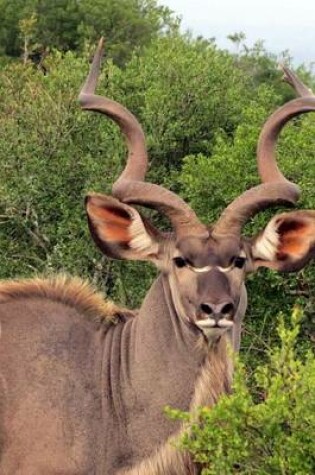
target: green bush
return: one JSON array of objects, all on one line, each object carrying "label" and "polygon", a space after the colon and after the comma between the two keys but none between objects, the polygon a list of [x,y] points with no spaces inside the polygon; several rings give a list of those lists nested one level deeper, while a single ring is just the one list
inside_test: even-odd
[{"label": "green bush", "polygon": [[93,44],[102,36],[106,37],[107,47],[110,55],[118,64],[123,64],[130,58],[132,51],[143,47],[151,42],[151,40],[171,29],[176,28],[177,22],[169,8],[158,4],[157,0],[53,0],[0,0],[0,53],[15,57],[19,57],[23,53],[29,56],[39,55],[47,49],[57,48],[61,51],[82,51],[86,44]]},{"label": "green bush", "polygon": [[[0,82],[0,164],[1,168],[0,193],[0,279],[31,275],[36,273],[65,271],[88,278],[117,301],[133,307],[140,304],[155,274],[152,267],[143,263],[114,262],[102,257],[90,239],[86,223],[83,201],[87,191],[110,193],[112,184],[125,164],[125,150],[123,138],[116,125],[104,117],[81,111],[77,103],[77,96],[88,70],[88,58],[69,52],[65,54],[55,51],[45,59],[49,73],[45,76],[31,66],[12,61],[4,61]],[[134,53],[130,61],[122,69],[109,60],[104,62],[98,91],[123,103],[138,117],[146,133],[150,157],[149,180],[166,186],[179,193],[191,203],[203,221],[211,223],[234,197],[258,182],[255,157],[255,149],[260,129],[264,120],[283,100],[290,88],[281,84],[280,75],[272,78],[272,86],[260,82],[259,77],[251,78],[255,57],[238,59],[216,47],[215,43],[198,40],[173,32],[153,41],[140,52]],[[269,271],[263,271],[248,280],[250,302],[247,314],[242,347],[251,363],[260,354],[264,344],[271,344],[274,333],[274,314],[282,309],[288,312],[297,300],[303,306],[307,317],[303,326],[303,335],[313,337],[315,290],[314,265],[294,277],[284,277]],[[301,185],[303,192],[301,207],[315,208],[314,184],[315,174],[315,122],[311,114],[302,120],[298,119],[287,127],[280,141],[280,165],[286,175]],[[257,231],[275,211],[261,213],[245,230],[250,234]],[[164,223],[159,216],[153,215],[154,222],[159,226]],[[261,55],[256,58],[262,70]]]},{"label": "green bush", "polygon": [[[205,223],[211,223],[215,221],[230,202],[244,191],[259,183],[255,157],[257,143],[260,131],[265,120],[275,109],[275,105],[279,102],[279,97],[275,90],[267,85],[260,85],[255,95],[242,110],[242,120],[237,127],[232,138],[223,132],[216,133],[213,150],[211,156],[203,154],[189,155],[183,158],[183,166],[179,174],[173,175],[183,196],[189,201]],[[273,315],[281,311],[289,314],[294,304],[298,302],[304,309],[305,315],[302,334],[314,340],[315,304],[315,269],[313,264],[297,274],[285,274],[263,269],[247,278],[249,304],[245,319],[245,330],[242,341],[242,345],[250,364],[261,355],[264,345],[271,345],[275,334],[275,323]],[[287,125],[280,137],[278,149],[278,162],[285,175],[301,187],[302,195],[298,205],[299,209],[315,209],[315,117],[311,114]],[[272,208],[259,214],[247,224],[242,232],[246,235],[251,236],[262,230],[272,216],[286,209]],[[301,338],[301,344],[306,346],[311,339]]]},{"label": "green bush", "polygon": [[279,345],[269,350],[267,363],[257,368],[254,373],[255,387],[250,389],[246,377],[246,370],[240,362],[236,366],[233,394],[221,398],[214,408],[202,408],[195,414],[191,415],[168,409],[169,414],[174,418],[185,420],[189,427],[180,444],[180,449],[191,453],[195,461],[202,467],[201,475],[230,475],[239,473],[251,475],[255,474],[264,475],[309,475],[315,471],[315,445],[314,441],[315,425],[315,358],[313,353],[309,352],[302,357],[297,352],[297,337],[300,327],[300,311],[294,310],[290,326],[284,324],[284,320],[281,316],[278,326]]},{"label": "green bush", "polygon": [[[45,60],[50,74],[44,76],[30,66],[19,63],[10,63],[4,67],[0,80],[0,92],[2,99],[0,106],[0,161],[2,170],[0,188],[0,251],[1,259],[0,278],[6,278],[31,275],[36,272],[65,270],[91,279],[120,302],[126,300],[130,306],[138,305],[145,293],[154,272],[151,267],[136,263],[115,263],[102,259],[88,236],[83,202],[86,192],[90,190],[110,193],[111,186],[125,163],[125,150],[123,138],[116,125],[101,115],[82,112],[77,104],[77,95],[88,69],[88,60],[69,52],[65,55],[55,52]],[[232,78],[233,65],[228,54],[217,52],[213,46],[206,46],[174,35],[156,40],[143,56],[135,55],[124,71],[109,61],[105,62],[100,79],[99,91],[123,103],[138,116],[147,134],[152,166],[149,179],[162,184],[169,170],[179,168],[181,155],[202,146],[204,151],[211,149],[212,135],[206,133],[209,121],[217,124],[213,129],[223,127],[226,122],[236,122],[236,113],[231,106],[231,121],[226,113],[233,97],[224,99],[222,113],[216,114],[217,97],[214,93],[205,95],[205,86],[220,89],[221,96],[226,95],[221,86],[221,75],[225,74],[226,88],[233,94],[233,83],[238,91],[244,89],[242,77]],[[181,133],[186,122],[188,127],[186,137]],[[136,276],[141,265],[141,282]],[[206,113],[206,120],[201,120]]]},{"label": "green bush", "polygon": [[[12,56],[0,56],[0,168],[0,279],[33,276],[38,273],[63,271],[88,278],[117,302],[133,307],[140,304],[155,274],[152,267],[144,263],[113,262],[101,256],[89,237],[82,200],[88,191],[110,193],[112,184],[125,164],[125,149],[122,136],[115,124],[100,115],[82,112],[77,103],[77,95],[87,73],[91,42],[102,34],[106,35],[106,55],[114,59],[104,61],[98,92],[120,101],[138,117],[146,133],[150,157],[148,179],[180,193],[193,207],[205,223],[212,223],[236,196],[259,182],[255,157],[256,144],[263,122],[278,106],[294,96],[289,86],[281,82],[276,67],[276,59],[259,44],[236,55],[220,50],[213,41],[181,34],[169,9],[159,6],[155,0],[96,0],[47,2],[35,0],[0,0],[0,53]],[[294,346],[304,355],[314,340],[315,306],[315,267],[311,265],[297,275],[285,276],[266,270],[248,278],[249,303],[242,340],[242,356],[247,368],[253,368],[266,359],[265,349],[275,345],[277,321],[274,317],[280,310],[287,316],[297,302],[304,312],[300,335],[280,324],[282,347],[269,353],[270,364],[248,375],[251,387],[257,382],[254,396],[243,382],[244,368],[240,367],[236,375],[235,392],[231,399],[224,398],[214,411],[202,410],[199,416],[202,424],[191,428],[197,431],[183,443],[204,466],[204,473],[308,474],[314,472],[314,447],[312,453],[310,429],[314,430],[314,375],[314,358],[309,354],[305,359],[296,357]],[[299,207],[315,209],[315,119],[311,114],[304,118],[297,118],[287,126],[279,141],[279,163],[286,176],[300,185],[303,193]],[[48,46],[52,49],[45,61],[46,77],[30,65],[11,59],[22,54],[22,46],[30,56]],[[245,228],[244,233],[250,235],[260,230],[278,210],[269,210],[255,217]],[[301,67],[299,73],[309,85],[315,86],[315,78]],[[153,213],[152,218],[158,226],[168,226],[161,217]],[[209,424],[215,427],[214,432],[207,430]]]}]

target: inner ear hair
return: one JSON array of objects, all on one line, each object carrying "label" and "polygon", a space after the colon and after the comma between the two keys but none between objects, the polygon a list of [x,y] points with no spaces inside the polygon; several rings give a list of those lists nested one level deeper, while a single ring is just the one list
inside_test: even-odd
[{"label": "inner ear hair", "polygon": [[103,252],[111,257],[118,258],[142,260],[155,260],[159,250],[159,235],[157,229],[153,233],[154,228],[136,209],[112,197],[98,194],[90,194],[86,199],[86,207],[88,218],[90,231],[94,240],[98,246]]},{"label": "inner ear hair", "polygon": [[269,261],[273,261],[276,256],[278,249],[280,238],[276,224],[276,219],[272,219],[268,224],[264,230],[258,235],[255,241],[253,248],[253,257],[257,259],[265,260]]},{"label": "inner ear hair", "polygon": [[303,258],[307,253],[315,241],[315,212],[311,211],[296,211],[298,212],[284,213],[275,217],[270,221],[263,232],[257,237],[255,245],[253,249],[253,254],[255,258],[270,261],[278,260],[282,261],[287,259],[296,260]]},{"label": "inner ear hair", "polygon": [[131,239],[130,228],[132,224],[132,217],[128,211],[121,204],[111,197],[106,197],[102,195],[90,195],[87,197],[86,204],[87,214],[92,225],[97,231],[98,237],[105,241],[113,242],[128,243]]},{"label": "inner ear hair", "polygon": [[280,237],[280,241],[277,253],[277,259],[282,260],[289,258],[296,260],[297,259],[303,258],[310,248],[315,239],[315,222],[299,217],[291,218],[280,223],[278,229],[278,233]]}]

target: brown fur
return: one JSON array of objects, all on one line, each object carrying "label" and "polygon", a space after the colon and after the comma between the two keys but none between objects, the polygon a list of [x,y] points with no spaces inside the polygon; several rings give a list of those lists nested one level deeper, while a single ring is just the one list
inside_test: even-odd
[{"label": "brown fur", "polygon": [[[196,383],[195,393],[190,406],[190,412],[193,414],[199,408],[203,406],[213,407],[223,394],[230,394],[232,386],[232,375],[233,369],[228,347],[227,337],[223,336],[216,343],[212,345],[199,377]],[[201,469],[193,460],[189,453],[181,451],[177,448],[179,442],[184,433],[189,432],[189,426],[183,424],[179,432],[173,436],[156,451],[154,455],[143,461],[135,467],[125,471],[119,472],[119,475],[198,475]]]},{"label": "brown fur", "polygon": [[104,295],[100,292],[96,291],[87,281],[61,274],[62,275],[53,276],[49,278],[40,278],[6,281],[0,282],[0,304],[8,302],[9,300],[25,298],[31,299],[35,297],[44,298],[53,301],[65,304],[77,310],[88,318],[98,321],[111,324],[118,320],[134,315],[132,311],[116,306],[113,302],[104,299]]}]

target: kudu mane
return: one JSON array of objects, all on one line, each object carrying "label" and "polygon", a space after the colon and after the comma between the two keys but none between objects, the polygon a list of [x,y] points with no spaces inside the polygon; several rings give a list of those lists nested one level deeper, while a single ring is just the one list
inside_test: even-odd
[{"label": "kudu mane", "polygon": [[102,293],[94,289],[90,283],[79,278],[70,276],[65,274],[58,275],[46,278],[37,278],[21,280],[16,280],[0,282],[0,304],[19,299],[47,299],[51,301],[60,303],[75,309],[86,318],[95,322],[99,322],[106,326],[113,324],[119,320],[124,320],[126,316],[131,316],[132,312],[119,307],[109,300],[105,299]]},{"label": "kudu mane", "polygon": [[[233,364],[231,360],[231,348],[225,335],[224,335],[213,345],[208,353],[199,376],[196,382],[194,394],[190,406],[189,410],[193,417],[200,407],[206,406],[210,407],[214,406],[223,395],[229,395],[232,391],[232,382]],[[157,449],[153,455],[144,460],[134,468],[121,471],[118,475],[198,475],[200,472],[200,467],[193,461],[191,456],[187,452],[178,449],[178,444],[183,434],[188,432],[190,427],[183,423],[179,431],[173,435]]]}]

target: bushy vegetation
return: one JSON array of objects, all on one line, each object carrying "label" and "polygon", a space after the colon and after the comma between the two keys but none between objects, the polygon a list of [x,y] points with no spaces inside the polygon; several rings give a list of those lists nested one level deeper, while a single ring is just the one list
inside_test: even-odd
[{"label": "bushy vegetation", "polygon": [[[263,123],[272,111],[295,95],[290,87],[282,82],[276,59],[259,44],[232,54],[219,49],[214,42],[180,33],[172,14],[153,0],[116,2],[108,0],[74,2],[62,0],[54,13],[62,16],[60,31],[55,31],[51,13],[51,2],[29,0],[25,2],[0,0],[0,35],[4,56],[0,56],[0,168],[0,279],[63,271],[89,278],[111,298],[131,307],[139,306],[156,271],[144,263],[114,262],[102,257],[89,238],[83,203],[87,191],[110,193],[112,183],[122,169],[125,159],[125,145],[116,125],[106,118],[81,111],[77,102],[77,95],[87,73],[92,41],[102,33],[107,37],[106,57],[99,83],[99,92],[120,101],[138,117],[146,133],[150,157],[149,180],[164,185],[181,194],[194,208],[205,223],[213,222],[228,203],[245,190],[259,182],[255,159],[256,144]],[[297,463],[281,450],[281,442],[291,427],[299,430],[298,411],[308,417],[297,397],[313,381],[308,375],[314,363],[310,356],[301,360],[288,359],[289,369],[295,360],[294,374],[300,383],[288,390],[288,399],[277,401],[272,372],[285,347],[271,354],[271,361],[265,381],[261,376],[259,402],[251,397],[238,372],[234,398],[223,400],[216,412],[201,412],[206,426],[222,413],[233,414],[234,427],[228,427],[239,441],[240,473],[308,473],[293,468],[280,471],[281,459],[297,468],[301,462],[301,440],[295,442],[291,436],[292,457],[297,449]],[[281,311],[288,316],[297,302],[304,312],[298,346],[301,353],[307,351],[314,341],[315,268],[311,265],[303,271],[292,276],[263,270],[248,279],[249,302],[242,344],[242,360],[246,362],[247,372],[266,356],[265,349],[273,346],[276,339],[276,315]],[[282,134],[279,143],[279,163],[286,176],[299,184],[303,192],[299,207],[315,209],[315,119],[311,114],[293,121]],[[251,417],[261,434],[248,433],[258,459],[267,459],[257,472],[251,460],[253,451],[242,436],[241,414]],[[208,467],[204,473],[238,473],[224,447],[218,445],[215,457],[224,464],[217,472]],[[273,209],[260,214],[243,231],[249,235],[257,233],[278,210]],[[47,47],[52,48],[44,60],[46,75],[30,61],[33,53]],[[293,403],[292,419],[276,419],[273,426],[267,418],[275,401],[275,419]],[[315,80],[305,67],[300,67],[299,74],[309,86],[315,86]],[[279,420],[279,430],[270,446],[266,429],[275,430]],[[154,213],[152,218],[158,226],[166,224]],[[218,426],[218,441],[222,440],[225,428],[223,423],[222,434]],[[315,402],[305,395],[309,408]],[[13,59],[21,53],[25,59]],[[206,448],[200,443],[200,455]],[[269,377],[270,387],[263,386]],[[285,336],[291,334],[281,326]]]},{"label": "bushy vegetation", "polygon": [[292,316],[291,325],[285,325],[283,315],[279,321],[278,328],[279,344],[268,351],[268,361],[254,371],[255,386],[251,390],[246,378],[247,374],[243,365],[239,363],[236,366],[233,394],[221,398],[214,408],[202,408],[195,414],[183,413],[168,409],[168,414],[174,418],[186,421],[188,428],[180,443],[179,448],[190,452],[201,468],[201,475],[264,474],[308,475],[315,472],[315,446],[314,442],[315,420],[315,361],[314,354],[309,352],[302,356],[297,352],[297,337],[300,327],[300,312],[296,309]]},{"label": "bushy vegetation", "polygon": [[177,22],[167,7],[160,6],[156,0],[53,0],[0,0],[0,53],[18,58],[23,51],[24,56],[36,58],[48,49],[56,48],[62,51],[73,50],[82,51],[87,44],[96,42],[102,34],[107,38],[107,51],[116,62],[123,64],[130,56],[134,49],[141,48],[162,33],[176,26]]},{"label": "bushy vegetation", "polygon": [[[197,154],[184,157],[182,170],[175,178],[180,184],[184,197],[191,202],[198,215],[203,217],[205,222],[212,222],[218,217],[226,205],[246,189],[259,183],[254,157],[259,133],[265,119],[274,109],[279,98],[274,89],[263,83],[257,89],[256,94],[242,110],[242,120],[236,129],[233,137],[228,137],[226,133],[221,131],[215,137],[213,151],[210,158],[204,154]],[[249,300],[243,344],[252,350],[246,355],[251,362],[253,355],[261,353],[262,345],[271,345],[275,333],[274,314],[283,311],[288,314],[296,301],[305,309],[305,318],[303,326],[306,335],[314,341],[314,317],[315,289],[314,268],[310,266],[298,274],[289,275],[263,270],[248,278],[247,284]],[[281,136],[278,147],[280,168],[285,171],[287,177],[301,186],[302,196],[299,205],[300,209],[314,209],[315,199],[314,183],[315,179],[315,157],[314,150],[315,124],[314,117],[308,116],[287,126]],[[244,229],[245,234],[251,236],[260,231],[279,210],[272,209],[258,215]]]},{"label": "bushy vegetation", "polygon": [[[138,306],[148,287],[154,271],[143,263],[115,263],[102,258],[89,240],[83,205],[84,196],[88,190],[110,192],[112,183],[122,168],[125,158],[123,139],[115,124],[101,116],[82,112],[77,103],[77,95],[88,69],[88,52],[82,55],[74,52],[62,53],[55,51],[44,60],[49,74],[45,75],[30,64],[12,60],[3,67],[0,82],[1,101],[0,105],[1,119],[0,158],[2,169],[0,188],[1,224],[0,228],[1,278],[31,275],[35,272],[65,270],[91,279],[114,299],[132,306]],[[192,205],[204,222],[212,222],[233,198],[258,181],[255,159],[255,149],[260,129],[265,119],[279,105],[293,95],[289,86],[282,83],[274,58],[261,50],[250,50],[236,57],[217,48],[213,43],[172,32],[154,40],[139,53],[135,53],[122,69],[107,58],[101,75],[99,91],[120,101],[136,114],[145,129],[151,159],[149,177],[151,181],[163,184],[182,194]],[[310,267],[296,277],[285,276],[262,270],[259,275],[249,279],[250,302],[244,342],[250,360],[255,350],[260,353],[263,341],[271,343],[274,327],[272,316],[274,311],[289,310],[297,299],[306,311],[305,334],[312,337],[315,271]],[[300,184],[303,191],[301,207],[314,208],[315,150],[315,118],[310,115],[287,126],[279,144],[280,164],[287,176]],[[272,210],[259,215],[245,230],[250,234],[258,231],[276,211]],[[262,72],[264,63],[268,71],[273,64],[273,75],[266,81]],[[302,69],[301,74],[311,86],[312,80]],[[161,218],[154,216],[158,225]]]}]

